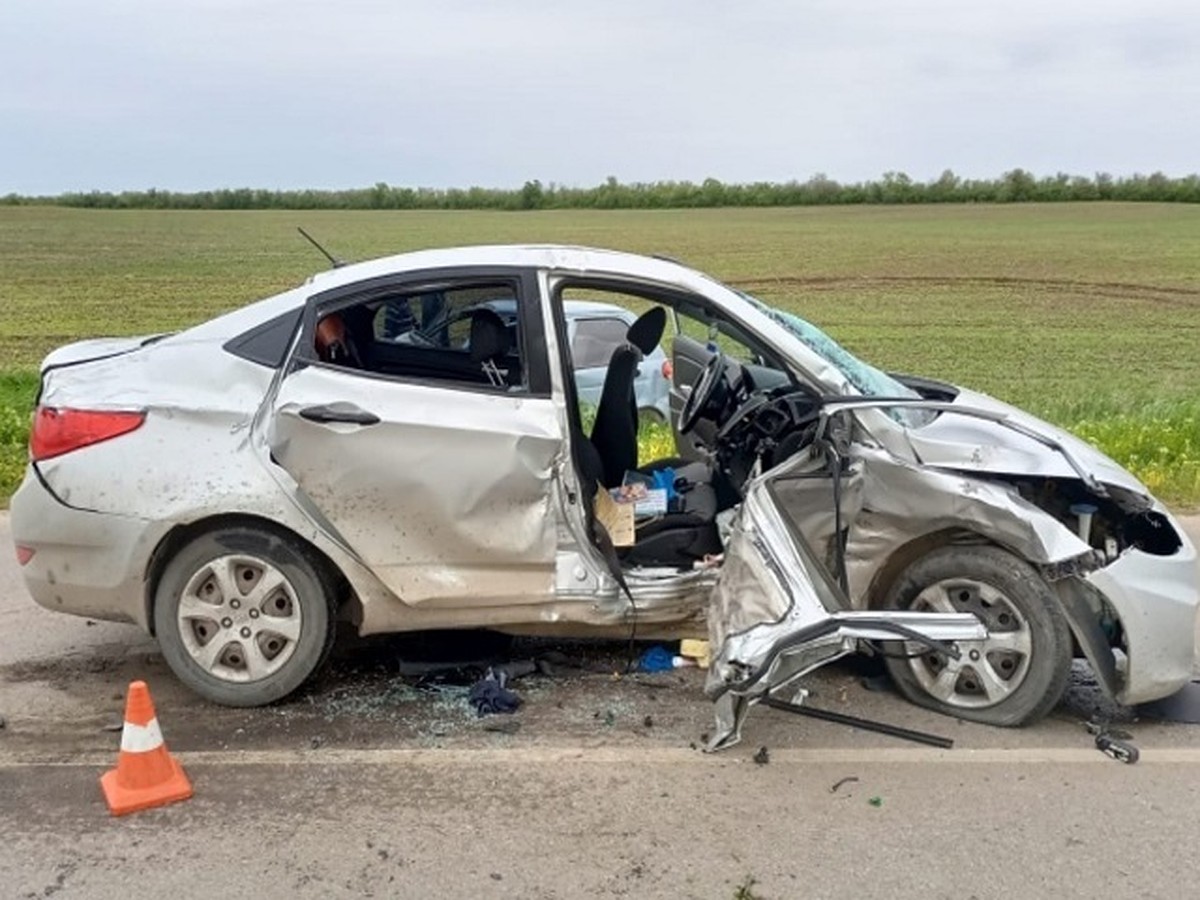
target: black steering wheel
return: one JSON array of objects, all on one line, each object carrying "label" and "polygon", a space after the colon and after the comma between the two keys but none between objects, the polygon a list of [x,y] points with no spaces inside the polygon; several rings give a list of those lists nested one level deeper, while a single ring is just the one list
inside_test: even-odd
[{"label": "black steering wheel", "polygon": [[717,349],[702,370],[684,404],[679,417],[679,430],[681,434],[686,434],[693,430],[715,394],[725,370],[725,361],[723,353]]}]

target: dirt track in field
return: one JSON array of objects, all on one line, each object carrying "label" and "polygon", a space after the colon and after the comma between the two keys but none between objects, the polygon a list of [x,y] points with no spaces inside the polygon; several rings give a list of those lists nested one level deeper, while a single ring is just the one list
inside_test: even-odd
[{"label": "dirt track in field", "polygon": [[1060,279],[1043,279],[997,276],[948,277],[936,276],[880,276],[818,277],[786,275],[768,278],[734,280],[729,283],[740,289],[752,291],[784,286],[822,290],[900,287],[990,287],[1036,290],[1050,293],[1091,295],[1119,299],[1136,299],[1168,305],[1191,305],[1200,301],[1200,288],[1113,282],[1094,282]]}]

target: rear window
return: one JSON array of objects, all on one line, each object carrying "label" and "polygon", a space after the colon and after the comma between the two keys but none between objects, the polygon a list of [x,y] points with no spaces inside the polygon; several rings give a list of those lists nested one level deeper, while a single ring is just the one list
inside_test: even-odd
[{"label": "rear window", "polygon": [[615,318],[578,319],[571,349],[574,368],[581,369],[607,366],[615,349],[625,341],[628,325],[622,320]]},{"label": "rear window", "polygon": [[282,363],[295,332],[299,325],[303,311],[303,307],[297,307],[230,339],[223,347],[225,351],[261,365],[277,369]]}]

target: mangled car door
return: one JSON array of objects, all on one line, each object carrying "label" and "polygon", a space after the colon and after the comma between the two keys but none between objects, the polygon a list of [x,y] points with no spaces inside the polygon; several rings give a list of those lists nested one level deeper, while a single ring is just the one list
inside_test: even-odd
[{"label": "mangled car door", "polygon": [[897,611],[853,611],[830,573],[780,511],[773,482],[804,461],[801,457],[751,481],[726,547],[726,558],[709,608],[708,623],[713,656],[705,690],[716,703],[716,730],[708,748],[717,750],[737,742],[743,720],[750,706],[822,665],[856,650],[859,641],[914,641],[957,657],[959,649],[949,642],[985,639],[987,632],[977,618],[970,614]]},{"label": "mangled car door", "polygon": [[267,436],[273,461],[290,473],[311,516],[364,561],[406,603],[423,605],[533,603],[552,596],[557,524],[551,497],[563,450],[561,427],[549,396],[542,337],[528,333],[541,319],[523,306],[537,296],[521,273],[500,273],[371,287],[312,302],[294,361],[279,382],[271,407]]}]

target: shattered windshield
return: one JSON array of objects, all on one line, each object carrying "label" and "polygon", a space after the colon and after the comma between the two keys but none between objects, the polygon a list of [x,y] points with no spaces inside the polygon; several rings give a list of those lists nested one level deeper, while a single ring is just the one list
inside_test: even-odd
[{"label": "shattered windshield", "polygon": [[[819,328],[794,314],[770,307],[744,292],[742,296],[797,337],[810,349],[836,368],[864,396],[920,399],[920,395],[893,377],[856,357]],[[930,422],[934,415],[931,411],[912,409],[886,409],[886,413],[895,420],[909,427],[919,427]]]}]

